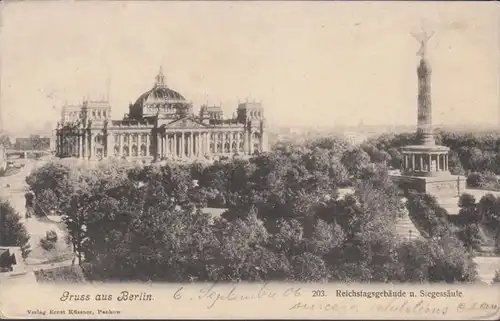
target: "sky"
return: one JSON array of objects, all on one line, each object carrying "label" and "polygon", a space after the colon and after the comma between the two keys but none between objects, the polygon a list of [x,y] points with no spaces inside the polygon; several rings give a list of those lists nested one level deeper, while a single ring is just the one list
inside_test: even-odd
[{"label": "sky", "polygon": [[235,2],[113,1],[107,2],[25,1],[3,4],[0,39],[1,51],[1,105],[4,130],[16,131],[57,122],[63,102],[80,103],[84,96],[96,99],[109,95],[114,119],[121,119],[131,103],[153,86],[155,76],[162,65],[168,86],[192,101],[196,111],[202,103],[221,104],[227,118],[233,115],[239,100],[261,101],[269,124],[280,126],[327,126],[364,124],[383,125],[416,125],[417,106],[416,95],[417,83],[416,72],[419,44],[409,33],[424,30],[435,32],[428,44],[428,57],[432,67],[432,90],[433,120],[435,124],[498,124],[500,119],[500,25],[498,5],[491,2],[283,2]]}]

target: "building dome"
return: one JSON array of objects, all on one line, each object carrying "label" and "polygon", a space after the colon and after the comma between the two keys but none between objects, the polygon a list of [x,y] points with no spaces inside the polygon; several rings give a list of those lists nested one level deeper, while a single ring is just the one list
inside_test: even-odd
[{"label": "building dome", "polygon": [[140,118],[144,116],[154,114],[158,109],[166,112],[173,109],[184,108],[190,104],[181,94],[165,85],[164,78],[161,67],[160,70],[156,77],[156,81],[154,87],[141,95],[137,99],[134,104],[130,106],[129,116],[132,118]]},{"label": "building dome", "polygon": [[163,101],[185,101],[185,98],[179,93],[165,86],[160,87],[156,86],[144,93],[137,99],[135,104],[139,104],[143,103]]}]

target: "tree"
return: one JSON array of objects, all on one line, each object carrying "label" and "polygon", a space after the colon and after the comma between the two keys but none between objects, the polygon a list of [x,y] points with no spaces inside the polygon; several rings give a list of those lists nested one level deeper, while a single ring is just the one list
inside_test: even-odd
[{"label": "tree", "polygon": [[0,200],[0,246],[19,246],[21,250],[23,258],[27,257],[31,251],[29,241],[30,238],[25,226],[20,222],[20,216],[10,204],[7,200]]},{"label": "tree", "polygon": [[4,148],[8,149],[12,148],[12,143],[9,136],[7,135],[0,135],[0,146],[1,144]]},{"label": "tree", "polygon": [[500,198],[496,197],[491,194],[487,194],[481,198],[477,206],[479,214],[482,220],[481,223],[481,228],[485,233],[487,239],[492,239],[495,245],[497,252],[500,252]]},{"label": "tree", "polygon": [[[446,211],[438,206],[436,200],[427,196],[410,197],[408,204],[427,239],[403,243],[395,234],[395,221],[404,209],[397,189],[391,181],[386,164],[372,162],[371,155],[362,149],[337,144],[336,140],[308,141],[307,146],[287,145],[268,153],[256,155],[246,160],[227,160],[204,166],[175,164],[144,166],[107,165],[92,169],[72,168],[56,176],[55,182],[49,180],[49,194],[62,195],[54,198],[68,228],[69,236],[87,271],[96,279],[149,280],[160,281],[242,281],[279,280],[364,282],[470,280],[475,270],[454,229],[446,220]],[[371,152],[384,151],[393,138],[396,144],[403,144],[410,139],[403,135],[370,144]],[[228,208],[221,218],[214,218],[202,213],[201,209],[207,202]],[[353,190],[352,194],[339,199],[337,188],[347,184]],[[38,178],[34,173],[31,186],[40,186]],[[451,257],[441,254],[451,252]]]},{"label": "tree", "polygon": [[451,227],[447,219],[447,211],[440,207],[435,197],[427,194],[415,193],[408,194],[407,205],[408,211],[411,218],[416,225],[422,235],[427,238],[440,237],[448,232]]},{"label": "tree", "polygon": [[460,209],[459,213],[459,217],[461,217],[461,223],[465,225],[469,223],[479,223],[481,220],[476,204],[476,200],[474,196],[467,193],[463,193],[459,198],[458,205]]},{"label": "tree", "polygon": [[70,177],[71,170],[68,166],[58,162],[49,162],[31,172],[26,178],[26,182],[32,192],[35,194],[37,201],[41,204],[43,208],[49,211],[53,210],[57,211],[61,207],[61,203],[67,199],[68,192],[71,188],[72,184]]},{"label": "tree", "polygon": [[347,169],[350,175],[353,179],[357,178],[361,170],[370,163],[370,158],[368,154],[363,150],[359,148],[355,147],[345,152],[342,157],[342,163]]}]

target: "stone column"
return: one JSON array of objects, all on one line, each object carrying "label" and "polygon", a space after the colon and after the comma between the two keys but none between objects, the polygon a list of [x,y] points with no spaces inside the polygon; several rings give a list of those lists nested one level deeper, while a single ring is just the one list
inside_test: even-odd
[{"label": "stone column", "polygon": [[250,147],[249,152],[250,150],[250,155],[252,155],[254,151],[253,140],[253,134],[254,133],[250,132]]},{"label": "stone column", "polygon": [[206,154],[210,154],[210,142],[211,138],[210,136],[210,132],[206,132],[205,135],[205,152]]},{"label": "stone column", "polygon": [[248,128],[245,128],[244,131],[244,144],[243,149],[244,147],[244,153],[245,155],[249,154],[249,141]]},{"label": "stone column", "polygon": [[198,141],[197,132],[193,132],[193,157],[195,157],[196,159],[198,152]]},{"label": "stone column", "polygon": [[428,167],[428,172],[431,172],[432,170],[432,154],[429,154],[428,157],[429,164]]},{"label": "stone column", "polygon": [[423,171],[423,154],[419,154],[420,167],[420,171]]},{"label": "stone column", "polygon": [[80,149],[81,144],[80,137],[80,133],[77,132],[76,135],[76,157],[78,158],[82,157],[81,148]]},{"label": "stone column", "polygon": [[185,137],[184,132],[181,132],[181,139],[180,143],[181,147],[180,150],[180,154],[181,158],[184,158],[185,156],[185,146],[186,148]]},{"label": "stone column", "polygon": [[240,137],[241,133],[239,131],[237,134],[236,145],[237,143],[237,150],[238,154],[241,153],[240,146],[241,140],[240,142]]},{"label": "stone column", "polygon": [[202,133],[200,132],[198,132],[197,139],[197,144],[198,142],[197,147],[198,145],[197,150],[197,155],[199,158],[202,154]]},{"label": "stone column", "polygon": [[198,146],[199,141],[198,138],[198,132],[193,132],[193,157],[197,157],[199,149]]},{"label": "stone column", "polygon": [[218,153],[223,153],[224,149],[223,148],[224,138],[223,133],[219,132],[216,137],[217,137],[217,143],[221,145],[221,147],[220,152],[218,148],[217,150],[217,145],[215,146],[217,154]]},{"label": "stone column", "polygon": [[188,138],[188,158],[191,158],[193,153],[193,134],[194,133],[190,132]]},{"label": "stone column", "polygon": [[203,132],[202,135],[202,154],[203,156],[208,153],[207,138],[207,132]]},{"label": "stone column", "polygon": [[94,156],[94,142],[95,134],[91,132],[89,135],[89,139],[88,144],[89,148],[88,149],[88,155],[89,159],[92,159]]},{"label": "stone column", "polygon": [[160,132],[156,132],[156,157],[158,160],[161,159],[161,136]]},{"label": "stone column", "polygon": [[218,134],[219,133],[215,132],[213,134],[213,146],[212,153],[215,154],[217,153],[217,147],[219,136],[218,138]]},{"label": "stone column", "polygon": [[165,153],[166,155],[164,156],[169,157],[170,155],[170,142],[169,133],[166,133],[165,138]]},{"label": "stone column", "polygon": [[195,157],[196,155],[196,151],[197,147],[196,149],[197,144],[195,134],[195,132],[191,132],[191,144],[192,146],[191,151],[192,157]]},{"label": "stone column", "polygon": [[210,136],[209,138],[210,133],[209,132],[205,132],[204,135],[204,155],[209,153],[209,147],[210,149],[209,140]]},{"label": "stone column", "polygon": [[146,156],[150,156],[150,133],[147,133],[146,136]]},{"label": "stone column", "polygon": [[124,155],[124,151],[123,153],[124,147],[124,134],[122,133],[120,133],[119,138],[120,143],[119,148],[119,157],[123,157]]},{"label": "stone column", "polygon": [[445,171],[448,171],[449,170],[448,163],[448,154],[445,154],[444,159],[444,163]]},{"label": "stone column", "polygon": [[104,136],[106,140],[106,142],[105,157],[109,157],[113,155],[114,139],[114,137],[112,133],[108,131],[106,131],[106,135]]},{"label": "stone column", "polygon": [[173,153],[176,158],[178,157],[178,137],[177,132],[174,132],[173,139],[174,149],[174,153]]},{"label": "stone column", "polygon": [[165,148],[164,144],[165,146],[164,140],[165,142],[165,137],[162,132],[162,134],[160,134],[160,144],[161,154],[161,158],[165,157]]},{"label": "stone column", "polygon": [[226,152],[225,147],[226,141],[227,143],[226,136],[226,132],[222,132],[222,154],[225,154]]}]

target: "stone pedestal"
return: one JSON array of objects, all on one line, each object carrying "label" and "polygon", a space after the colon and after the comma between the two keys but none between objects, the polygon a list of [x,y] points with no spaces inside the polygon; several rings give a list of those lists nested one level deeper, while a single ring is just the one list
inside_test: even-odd
[{"label": "stone pedestal", "polygon": [[411,190],[432,195],[439,199],[459,197],[465,190],[466,186],[466,177],[453,175],[448,171],[448,155],[449,149],[448,147],[430,144],[404,146],[402,149],[403,157],[403,164],[400,175],[392,175],[391,178],[405,193]]},{"label": "stone pedestal", "polygon": [[432,195],[439,199],[457,197],[465,192],[466,184],[466,178],[462,176],[452,175],[448,173],[442,175],[429,177],[425,177],[402,175],[391,175],[391,179],[404,191],[413,191]]}]

